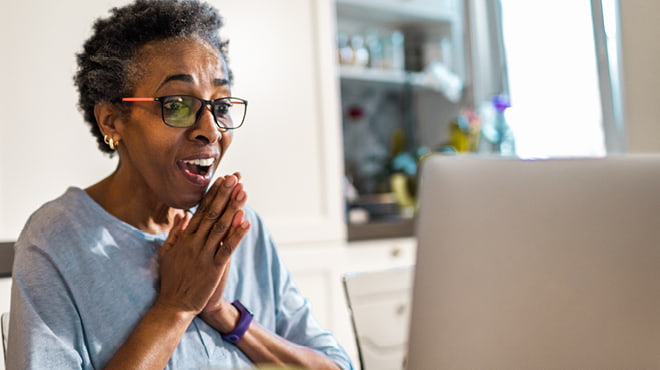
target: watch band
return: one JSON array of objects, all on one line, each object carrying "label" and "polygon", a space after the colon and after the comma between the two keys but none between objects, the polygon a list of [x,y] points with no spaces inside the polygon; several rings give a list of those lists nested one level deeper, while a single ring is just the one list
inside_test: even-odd
[{"label": "watch band", "polygon": [[232,304],[234,306],[239,310],[240,315],[238,323],[234,329],[230,333],[222,334],[222,338],[226,341],[235,344],[241,339],[249,327],[253,319],[253,313],[248,309],[239,301],[235,300]]}]

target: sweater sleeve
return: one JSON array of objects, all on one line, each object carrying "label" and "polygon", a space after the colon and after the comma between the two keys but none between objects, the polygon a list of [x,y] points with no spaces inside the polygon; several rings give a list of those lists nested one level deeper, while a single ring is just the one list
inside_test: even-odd
[{"label": "sweater sleeve", "polygon": [[22,243],[19,238],[16,248],[13,276],[7,359],[7,369],[82,369],[93,368],[86,350],[83,329],[70,293],[64,280],[49,256],[36,246]]},{"label": "sweater sleeve", "polygon": [[255,258],[267,262],[263,268],[269,270],[269,278],[273,284],[275,311],[275,329],[277,334],[294,343],[313,349],[329,358],[342,369],[347,370],[353,369],[350,358],[338,342],[331,332],[322,328],[313,316],[310,302],[302,295],[280,257],[272,237],[265,228],[260,218],[253,214],[253,225],[256,229],[259,248],[263,248],[262,253]]},{"label": "sweater sleeve", "polygon": [[332,334],[332,333],[320,327],[320,326],[313,316],[310,303],[301,293],[294,283],[286,270],[280,265],[281,272],[280,303],[277,313],[277,332],[284,337],[295,343],[309,347],[323,354],[335,362],[341,369],[348,370],[353,369],[351,362],[348,356]]}]

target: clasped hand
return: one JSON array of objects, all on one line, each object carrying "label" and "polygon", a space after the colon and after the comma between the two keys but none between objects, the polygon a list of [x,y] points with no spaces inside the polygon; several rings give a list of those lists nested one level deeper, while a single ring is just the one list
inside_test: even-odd
[{"label": "clasped hand", "polygon": [[195,214],[177,215],[167,239],[159,252],[160,272],[160,293],[156,303],[194,314],[218,310],[222,307],[222,295],[225,285],[232,253],[246,234],[250,226],[248,221],[244,219],[243,207],[247,197],[238,173],[217,179],[202,200]]}]

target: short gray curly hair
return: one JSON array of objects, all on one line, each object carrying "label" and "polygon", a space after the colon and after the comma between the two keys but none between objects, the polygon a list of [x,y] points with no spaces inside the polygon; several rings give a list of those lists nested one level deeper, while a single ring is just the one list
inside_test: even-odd
[{"label": "short gray curly hair", "polygon": [[[93,34],[84,44],[82,52],[77,54],[78,69],[73,79],[79,93],[78,105],[92,133],[96,138],[101,151],[112,155],[113,151],[105,145],[102,134],[97,124],[93,108],[99,102],[109,102],[118,105],[123,113],[127,113],[127,109],[121,102],[121,98],[132,94],[134,79],[131,74],[130,66],[140,49],[149,42],[182,37],[199,37],[216,47],[223,59],[227,62],[227,41],[220,38],[219,31],[223,24],[222,19],[217,10],[208,4],[197,0],[135,0],[132,4],[111,9],[109,17],[97,19],[93,27]],[[232,72],[228,70],[228,79],[232,81]]]}]

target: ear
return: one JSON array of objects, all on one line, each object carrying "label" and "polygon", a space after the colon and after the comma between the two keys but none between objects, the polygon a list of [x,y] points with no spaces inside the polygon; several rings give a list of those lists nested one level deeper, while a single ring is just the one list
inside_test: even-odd
[{"label": "ear", "polygon": [[107,135],[112,138],[118,143],[121,138],[121,120],[122,114],[116,106],[108,102],[103,102],[95,104],[94,108],[94,112],[97,124],[101,132],[104,136]]}]

